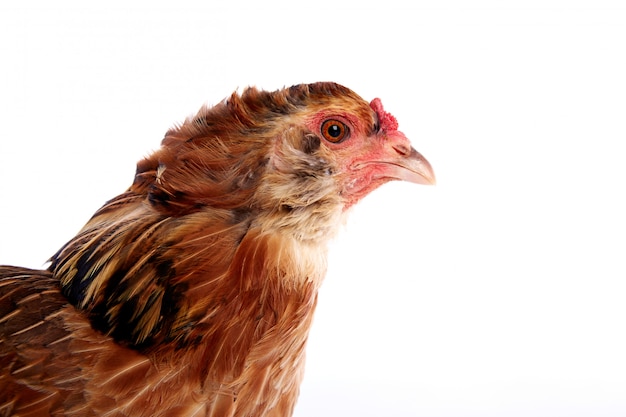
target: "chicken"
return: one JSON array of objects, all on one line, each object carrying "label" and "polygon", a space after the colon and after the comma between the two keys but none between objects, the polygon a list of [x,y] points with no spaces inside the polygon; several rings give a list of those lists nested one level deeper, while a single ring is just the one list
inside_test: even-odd
[{"label": "chicken", "polygon": [[398,129],[397,120],[383,109],[379,98],[368,103],[346,87],[331,83],[313,83],[270,92],[249,88],[211,107],[206,107],[166,134],[158,151],[139,162],[131,188],[104,204],[77,235],[52,256],[47,271],[7,266],[0,267],[0,416],[291,416],[303,374],[305,347],[320,284],[326,271],[327,243],[343,220],[348,209],[377,187],[393,179],[423,184],[435,183],[432,168]]}]

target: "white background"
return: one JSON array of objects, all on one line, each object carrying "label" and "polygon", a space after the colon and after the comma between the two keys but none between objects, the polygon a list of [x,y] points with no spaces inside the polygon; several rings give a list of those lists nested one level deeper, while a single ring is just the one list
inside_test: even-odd
[{"label": "white background", "polygon": [[220,7],[209,1],[176,3],[176,8],[159,2],[98,2],[107,6],[86,6],[87,2],[2,2],[0,14],[0,263],[38,267],[79,229],[104,201],[122,192],[132,181],[136,161],[157,147],[166,130],[206,103],[214,104],[238,88],[254,85],[270,90],[302,82],[332,80],[348,86],[368,100],[378,96],[399,121],[401,129],[433,164],[439,181],[435,188],[395,182],[378,190],[356,207],[347,225],[331,247],[330,268],[321,295],[309,346],[307,372],[295,416],[626,416],[626,151],[626,3],[619,1],[389,1],[344,3],[340,1],[230,3]]}]

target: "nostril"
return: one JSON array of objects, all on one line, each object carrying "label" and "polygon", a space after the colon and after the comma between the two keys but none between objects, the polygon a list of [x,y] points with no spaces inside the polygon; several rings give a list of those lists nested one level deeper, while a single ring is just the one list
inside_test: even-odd
[{"label": "nostril", "polygon": [[409,145],[402,143],[394,143],[392,146],[394,150],[403,156],[407,156],[410,155],[411,151],[411,147]]}]

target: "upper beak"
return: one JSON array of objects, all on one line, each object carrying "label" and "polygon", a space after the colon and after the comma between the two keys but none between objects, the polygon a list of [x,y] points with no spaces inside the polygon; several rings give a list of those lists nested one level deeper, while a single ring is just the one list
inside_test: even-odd
[{"label": "upper beak", "polygon": [[408,148],[404,146],[392,146],[397,154],[387,160],[383,161],[387,166],[385,174],[393,178],[397,179],[425,185],[434,185],[436,181],[434,172],[429,162],[418,152],[412,147]]}]

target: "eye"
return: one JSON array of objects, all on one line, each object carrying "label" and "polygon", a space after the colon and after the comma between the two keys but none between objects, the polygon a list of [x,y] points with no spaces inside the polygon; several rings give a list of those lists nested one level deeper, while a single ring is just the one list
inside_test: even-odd
[{"label": "eye", "polygon": [[348,126],[342,122],[334,119],[330,119],[325,121],[324,121],[321,127],[321,133],[324,138],[330,142],[334,143],[338,143],[347,138],[350,132]]}]

